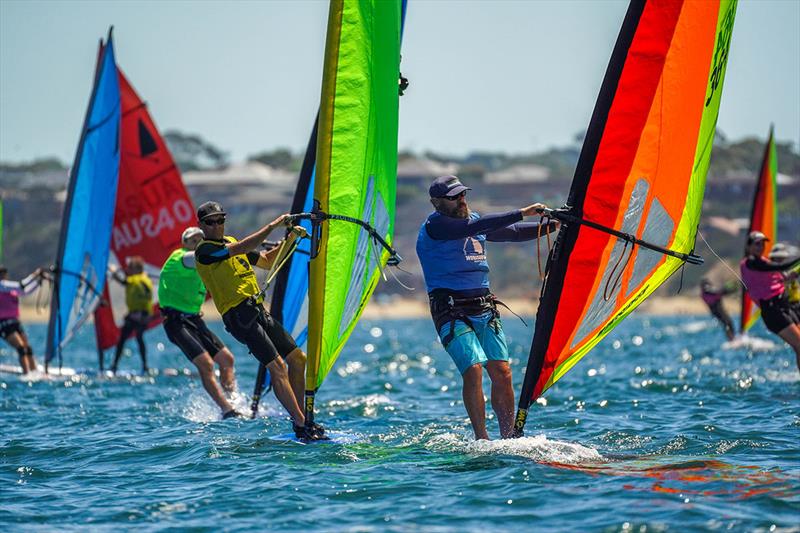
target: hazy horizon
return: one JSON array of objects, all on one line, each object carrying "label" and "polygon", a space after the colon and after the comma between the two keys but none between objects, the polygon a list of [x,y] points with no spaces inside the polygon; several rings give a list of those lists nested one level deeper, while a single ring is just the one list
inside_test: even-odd
[{"label": "hazy horizon", "polygon": [[[113,23],[117,63],[146,102],[160,130],[176,130],[201,136],[239,161],[254,153],[284,147],[296,152],[304,150],[318,104],[327,12],[327,1],[149,2],[23,1],[1,0],[0,5],[0,161],[21,162],[52,155],[69,164],[73,158],[91,86],[98,41]],[[516,2],[410,1],[404,38],[402,71],[412,82],[407,94],[401,98],[399,149],[462,155],[472,151],[530,152],[571,144],[574,135],[586,128],[627,3],[622,1]],[[732,141],[751,136],[765,138],[773,121],[778,141],[800,143],[800,2],[791,1],[739,2],[718,127]]]}]

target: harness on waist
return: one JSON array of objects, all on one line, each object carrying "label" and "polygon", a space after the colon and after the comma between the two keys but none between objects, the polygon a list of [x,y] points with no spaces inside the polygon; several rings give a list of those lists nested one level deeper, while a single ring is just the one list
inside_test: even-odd
[{"label": "harness on waist", "polygon": [[185,312],[169,307],[160,307],[160,312],[163,317],[165,321],[168,320],[183,320],[187,318],[202,316],[202,312],[198,313],[189,313]]},{"label": "harness on waist", "polygon": [[470,317],[481,315],[488,312],[492,313],[491,325],[496,331],[499,326],[495,321],[500,317],[497,305],[501,305],[521,320],[527,326],[524,320],[493,294],[487,290],[485,295],[470,297],[464,297],[452,292],[439,289],[436,289],[429,294],[429,305],[437,333],[446,324],[450,323],[450,331],[441,339],[444,348],[455,338],[455,325],[458,320],[474,331],[474,326]]}]

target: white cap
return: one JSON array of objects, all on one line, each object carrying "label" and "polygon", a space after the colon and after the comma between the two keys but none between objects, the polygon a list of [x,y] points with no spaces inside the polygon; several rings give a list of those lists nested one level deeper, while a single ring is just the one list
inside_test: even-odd
[{"label": "white cap", "polygon": [[180,240],[184,243],[194,236],[199,235],[203,236],[204,235],[202,231],[199,227],[187,227],[183,232]]}]

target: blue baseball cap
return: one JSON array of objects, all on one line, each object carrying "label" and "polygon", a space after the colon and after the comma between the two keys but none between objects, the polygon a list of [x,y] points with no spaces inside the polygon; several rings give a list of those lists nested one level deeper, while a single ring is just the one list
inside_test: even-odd
[{"label": "blue baseball cap", "polygon": [[429,194],[431,198],[440,198],[457,196],[463,192],[472,189],[462,184],[462,183],[458,177],[453,175],[439,176],[435,179],[429,188]]}]

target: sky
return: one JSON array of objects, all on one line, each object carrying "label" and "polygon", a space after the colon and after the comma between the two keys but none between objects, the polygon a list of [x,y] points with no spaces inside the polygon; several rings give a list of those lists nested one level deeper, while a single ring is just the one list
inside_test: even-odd
[{"label": "sky", "polygon": [[[161,132],[174,129],[201,135],[239,161],[261,151],[282,147],[304,151],[318,106],[328,2],[310,0],[158,1],[74,1],[0,0],[0,161],[21,162],[51,155],[72,162],[91,89],[98,42],[113,24],[116,60],[148,107]],[[504,1],[410,0],[403,45],[402,71],[412,84],[401,100],[399,148],[420,153],[428,150],[457,155],[479,150],[525,153],[571,144],[576,134],[585,130],[628,2],[612,0]],[[800,144],[800,0],[741,0],[738,8],[718,125],[728,138],[766,137],[770,122],[775,122],[777,140]]]}]

